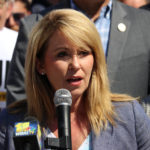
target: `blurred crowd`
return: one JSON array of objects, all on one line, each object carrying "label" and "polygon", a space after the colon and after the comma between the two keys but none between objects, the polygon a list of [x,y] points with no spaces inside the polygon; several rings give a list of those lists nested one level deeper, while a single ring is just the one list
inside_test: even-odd
[{"label": "blurred crowd", "polygon": [[5,107],[6,105],[6,79],[10,62],[13,54],[13,52],[17,38],[20,24],[20,20],[25,17],[31,14],[40,12],[49,7],[58,3],[59,3],[60,0],[15,0],[0,0],[0,109]]},{"label": "blurred crowd", "polygon": [[[6,1],[10,2],[9,3],[9,7],[7,9],[8,12],[12,12],[10,14],[6,16],[6,21],[4,26],[13,30],[18,31],[19,29],[19,23],[20,19],[31,14],[32,13],[37,13],[45,9],[54,5],[58,4],[61,0],[7,0]],[[150,8],[150,0],[119,0],[122,2],[132,7],[139,8],[141,8],[149,10]],[[1,0],[2,2],[6,0],[4,0]],[[4,11],[6,11],[5,9]]]},{"label": "blurred crowd", "polygon": [[[45,1],[39,0],[32,0],[34,1],[30,0],[7,0],[8,1],[7,4],[7,9],[4,10],[5,13],[5,11],[10,12],[12,13],[9,13],[6,17],[6,21],[4,26],[13,30],[18,31],[19,29],[19,25],[20,19],[31,14],[32,13],[37,13],[43,10],[48,7],[52,7],[51,6],[56,4],[60,1],[58,0],[43,0]],[[5,1],[5,0],[1,0],[3,4],[3,1]]]},{"label": "blurred crowd", "polygon": [[[13,30],[18,31],[19,29],[19,23],[20,19],[31,14],[32,13],[37,13],[45,9],[54,5],[58,4],[61,0],[27,0],[6,0],[9,4],[9,6],[7,6],[7,12],[9,12],[9,13],[6,17],[6,21],[4,25],[5,26]],[[150,9],[150,0],[119,0],[122,2],[132,7],[139,8]],[[1,0],[1,8],[3,4],[2,4],[5,0]],[[5,14],[6,9],[3,11],[2,9],[1,12],[4,12]],[[0,17],[2,18],[2,15],[0,14],[1,15]]]}]

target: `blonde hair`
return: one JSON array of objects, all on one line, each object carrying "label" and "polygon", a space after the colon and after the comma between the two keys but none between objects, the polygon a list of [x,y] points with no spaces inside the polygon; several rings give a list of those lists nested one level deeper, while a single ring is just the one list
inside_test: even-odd
[{"label": "blonde hair", "polygon": [[60,31],[77,46],[82,47],[88,46],[92,50],[94,58],[94,65],[92,74],[89,86],[85,93],[84,92],[86,102],[85,105],[85,110],[90,123],[93,130],[97,133],[102,129],[107,126],[108,121],[109,122],[114,125],[115,124],[114,119],[115,115],[115,111],[112,104],[112,100],[117,101],[127,101],[133,99],[133,98],[127,95],[122,95],[112,94],[109,89],[109,85],[106,66],[104,53],[99,35],[92,21],[91,21],[85,16],[81,13],[77,11],[70,9],[63,9],[57,10],[52,11],[43,18],[35,27],[32,32],[29,42],[28,48],[25,65],[26,79],[26,88],[28,107],[28,114],[36,116],[39,121],[43,121],[48,118],[51,119],[55,114],[55,108],[53,103],[53,99],[54,91],[51,86],[46,77],[41,76],[36,69],[36,64],[37,58],[41,60],[47,48],[48,41],[56,30]]}]

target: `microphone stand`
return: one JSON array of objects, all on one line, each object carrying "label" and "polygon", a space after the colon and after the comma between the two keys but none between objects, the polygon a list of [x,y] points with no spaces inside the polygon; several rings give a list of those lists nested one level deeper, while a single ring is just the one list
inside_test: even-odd
[{"label": "microphone stand", "polygon": [[48,148],[59,150],[72,150],[72,148],[68,141],[70,141],[70,138],[69,137],[59,138],[49,138],[47,137],[44,142],[44,144],[45,148],[49,149]]}]

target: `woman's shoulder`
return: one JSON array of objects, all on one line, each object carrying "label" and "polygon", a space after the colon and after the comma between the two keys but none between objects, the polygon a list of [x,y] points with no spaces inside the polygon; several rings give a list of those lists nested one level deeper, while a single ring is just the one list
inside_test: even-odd
[{"label": "woman's shoulder", "polygon": [[[150,119],[146,113],[145,113],[143,108],[139,103],[138,101],[134,100],[133,101],[125,102],[113,102],[114,107],[116,111],[117,117],[116,121],[117,133],[119,135],[124,134],[125,137],[125,134],[128,140],[131,135],[132,139],[134,136],[138,144],[138,147],[142,147],[143,149],[150,148],[150,141],[149,143],[150,135]],[[129,132],[126,132],[127,131]]]},{"label": "woman's shoulder", "polygon": [[20,122],[24,120],[25,113],[21,112],[10,112],[8,108],[4,109],[0,112],[0,147],[1,147],[0,149],[7,149],[11,150],[9,149],[13,150],[14,148],[13,140],[12,139],[14,131],[14,126],[16,122]]},{"label": "woman's shoulder", "polygon": [[3,127],[5,126],[6,127],[10,125],[11,126],[13,126],[15,122],[18,122],[24,120],[25,113],[21,112],[12,113],[10,112],[9,111],[6,107],[6,109],[3,109],[0,113],[0,127],[4,126]]},{"label": "woman's shoulder", "polygon": [[22,100],[18,102],[15,102],[11,104],[6,108],[1,111],[0,114],[0,126],[5,125],[5,126],[13,124],[16,122],[24,120],[25,115],[27,111],[27,104],[25,100]]},{"label": "woman's shoulder", "polygon": [[[114,108],[115,108],[118,119],[117,120],[117,124],[124,127],[128,128],[130,130],[134,129],[134,130],[137,134],[145,134],[142,136],[148,135],[150,139],[150,119],[146,113],[145,114],[144,109],[138,101],[134,100],[133,101],[123,102],[113,102]],[[142,133],[141,132],[142,130]]]},{"label": "woman's shoulder", "polygon": [[134,113],[133,112],[137,113],[138,110],[138,112],[143,114],[144,113],[145,115],[144,109],[141,105],[137,100],[132,100],[130,101],[120,101],[122,102],[118,101],[113,101],[112,103],[116,111],[124,113],[126,112],[127,114],[127,112],[132,113],[130,112]]},{"label": "woman's shoulder", "polygon": [[144,111],[144,109],[141,105],[137,100],[133,100],[131,101],[117,102],[113,102],[113,105],[115,110],[118,115],[124,118],[126,117],[129,118],[137,119],[138,117],[142,119],[146,118],[147,121],[147,118],[149,122],[149,118]]}]

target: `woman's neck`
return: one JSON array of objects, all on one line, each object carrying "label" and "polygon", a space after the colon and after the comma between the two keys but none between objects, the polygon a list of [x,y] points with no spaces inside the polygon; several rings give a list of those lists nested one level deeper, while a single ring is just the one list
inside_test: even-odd
[{"label": "woman's neck", "polygon": [[[84,130],[87,129],[89,130],[90,126],[89,128],[89,122],[86,111],[85,106],[83,100],[79,100],[79,99],[75,101],[73,98],[73,102],[71,108],[70,116],[71,128],[77,128],[81,130],[81,133],[84,128]],[[56,135],[58,135],[57,130],[58,132],[58,129],[57,118],[55,118],[49,122],[48,121],[48,125],[52,132],[57,133]]]}]

